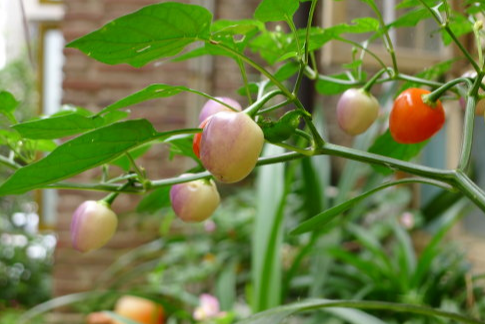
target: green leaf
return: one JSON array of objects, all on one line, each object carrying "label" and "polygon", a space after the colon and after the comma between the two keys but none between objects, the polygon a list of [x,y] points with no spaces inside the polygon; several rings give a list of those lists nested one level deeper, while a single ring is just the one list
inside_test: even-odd
[{"label": "green leaf", "polygon": [[166,2],[147,6],[135,12],[119,18],[112,21],[101,28],[67,44],[67,47],[77,48],[92,58],[107,64],[117,64],[126,63],[136,67],[144,66],[151,61],[176,55],[188,45],[196,41],[210,39],[210,26],[212,19],[212,14],[206,9],[200,6],[171,2]]},{"label": "green leaf", "polygon": [[17,123],[14,113],[15,109],[18,107],[19,103],[11,93],[6,91],[0,91],[0,114],[2,114],[8,118],[10,122],[15,123]]},{"label": "green leaf", "polygon": [[[473,32],[473,22],[467,19],[467,17],[460,15],[455,11],[449,23],[449,27],[455,35],[455,36],[459,37],[469,33]],[[443,42],[446,45],[450,45],[453,41],[449,34],[444,30],[441,31]]]},{"label": "green leaf", "polygon": [[[257,188],[256,192],[257,196],[257,205],[252,244],[252,271],[253,295],[252,306],[253,310],[258,311],[279,305],[281,292],[281,280],[282,272],[279,252],[283,241],[283,208],[285,204],[286,193],[285,192],[285,167],[283,163],[263,166],[258,169]],[[271,145],[266,145],[263,156],[271,156],[283,153],[283,149],[279,147]]]},{"label": "green leaf", "polygon": [[37,138],[46,139],[55,139],[73,135],[91,130],[100,127],[103,123],[102,118],[93,118],[85,117],[75,113],[58,116],[48,118],[29,121],[11,126],[16,130],[24,137],[33,139]]},{"label": "green leaf", "polygon": [[201,95],[208,98],[211,98],[211,96],[184,86],[175,86],[164,84],[153,84],[118,101],[106,107],[101,111],[97,114],[103,114],[140,103],[146,101],[159,98],[163,98],[173,96],[178,94],[182,92],[189,92]]},{"label": "green leaf", "polygon": [[416,182],[429,184],[438,186],[442,186],[442,184],[423,178],[407,178],[401,180],[388,182],[376,187],[342,203],[324,211],[301,223],[294,229],[290,233],[290,235],[297,235],[312,231],[319,229],[338,216],[355,205],[355,204],[379,191],[388,187],[397,185],[399,184]]},{"label": "green leaf", "polygon": [[114,122],[121,118],[125,118],[128,114],[124,112],[113,112],[105,117],[95,116],[89,117],[76,113],[71,113],[58,115],[26,122],[11,126],[20,133],[22,137],[33,139],[56,139],[74,135],[92,130]]},{"label": "green leaf", "polygon": [[355,87],[356,83],[353,81],[349,80],[348,76],[345,72],[341,74],[333,75],[329,78],[325,78],[319,77],[318,81],[317,81],[315,86],[317,91],[322,94],[327,95],[334,95],[339,94],[350,88]]},{"label": "green leaf", "polygon": [[293,16],[298,9],[299,5],[299,0],[263,0],[258,6],[255,11],[254,16],[257,19],[263,22],[278,21],[291,20]]},{"label": "green leaf", "polygon": [[183,134],[185,135],[179,135],[168,138],[164,142],[170,145],[170,159],[172,159],[174,155],[180,155],[189,157],[201,165],[199,158],[194,154],[193,149],[193,135],[189,135]]},{"label": "green leaf", "polygon": [[[398,159],[405,161],[409,161],[410,160],[419,154],[421,150],[425,147],[428,141],[425,141],[421,143],[413,144],[402,144],[395,141],[392,137],[389,130],[388,130],[377,138],[373,145],[367,150],[371,153],[377,154]],[[381,166],[372,165],[375,171],[385,175],[388,175],[394,173],[391,169]]]},{"label": "green leaf", "polygon": [[158,188],[143,197],[143,198],[139,203],[136,209],[137,213],[143,213],[154,214],[163,208],[170,206],[170,199],[169,194],[171,186],[166,186],[164,187]]},{"label": "green leaf", "polygon": [[415,26],[421,21],[425,19],[431,18],[431,14],[427,9],[423,8],[417,8],[419,9],[411,10],[409,11],[399,17],[390,24],[387,26],[390,27],[398,28],[403,27],[411,27]]},{"label": "green leaf", "polygon": [[50,184],[73,176],[87,170],[108,162],[136,147],[152,140],[162,137],[164,133],[158,133],[147,120],[130,120],[113,124],[84,134],[57,147],[51,154],[36,162],[19,169],[0,186],[0,195],[20,194],[30,190],[45,187]]},{"label": "green leaf", "polygon": [[[132,169],[132,165],[130,160],[126,155],[125,153],[118,158],[110,162],[111,165],[115,165],[121,168],[125,171],[128,172]],[[138,157],[139,157],[145,154],[151,147],[151,143],[147,143],[128,152],[135,161]]]}]

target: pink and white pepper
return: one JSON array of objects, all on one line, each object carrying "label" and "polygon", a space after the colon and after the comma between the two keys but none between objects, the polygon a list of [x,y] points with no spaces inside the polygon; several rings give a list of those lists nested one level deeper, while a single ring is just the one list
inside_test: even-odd
[{"label": "pink and white pepper", "polygon": [[83,253],[98,249],[107,243],[115,233],[118,221],[117,216],[111,209],[108,203],[103,201],[97,201],[89,200],[81,204],[75,211],[73,215],[70,228],[72,244],[75,249]]},{"label": "pink and white pepper", "polygon": [[[212,100],[208,100],[204,105],[199,115],[199,123],[202,123],[206,119],[211,116],[219,112],[223,111],[227,111],[231,112],[232,110],[224,105],[216,101]],[[226,97],[217,97],[215,98],[227,104],[238,111],[241,111],[242,109],[241,105],[233,99]]]},{"label": "pink and white pepper", "polygon": [[170,191],[170,198],[172,207],[176,215],[182,220],[186,222],[202,222],[210,217],[220,204],[220,196],[213,180],[196,180],[188,182],[173,185]]}]

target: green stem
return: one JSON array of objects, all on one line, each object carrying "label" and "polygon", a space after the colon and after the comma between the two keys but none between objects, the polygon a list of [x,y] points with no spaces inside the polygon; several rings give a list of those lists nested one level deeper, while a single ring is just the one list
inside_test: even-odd
[{"label": "green stem", "polygon": [[429,80],[424,79],[408,75],[400,73],[398,74],[397,74],[395,78],[398,80],[406,81],[416,83],[423,85],[429,86],[434,88],[442,86],[444,84],[435,81]]},{"label": "green stem", "polygon": [[306,156],[313,156],[314,152],[312,150],[306,149],[302,149],[286,143],[281,142],[279,143],[270,143],[272,144],[289,150],[300,154]]},{"label": "green stem", "polygon": [[266,108],[262,109],[259,110],[257,114],[259,115],[262,114],[272,111],[285,106],[289,104],[291,102],[288,100],[286,100],[282,102]]},{"label": "green stem", "polygon": [[250,106],[246,108],[243,112],[247,114],[253,118],[264,105],[269,100],[277,95],[282,94],[282,91],[278,90],[272,90],[261,97],[255,102]]},{"label": "green stem", "polygon": [[283,92],[285,96],[292,100],[294,97],[290,91],[279,81],[268,71],[263,67],[241,53],[227,46],[222,43],[208,40],[205,40],[206,43],[212,46],[216,46],[238,58],[245,62],[254,68],[259,72],[269,79],[273,84]]},{"label": "green stem", "polygon": [[454,174],[455,178],[454,177],[455,183],[454,181],[455,186],[478,207],[485,213],[485,194],[482,189],[475,184],[464,172],[460,170],[456,170]]},{"label": "green stem", "polygon": [[340,37],[336,37],[335,40],[350,44],[359,48],[367,53],[377,61],[381,67],[382,68],[387,68],[386,64],[374,53],[371,51],[366,47],[358,43],[351,40],[345,39]]},{"label": "green stem", "polygon": [[364,91],[369,92],[370,92],[371,89],[373,85],[374,85],[381,75],[388,71],[388,69],[387,68],[379,70],[362,88]]},{"label": "green stem", "polygon": [[297,97],[294,102],[297,108],[298,109],[299,109],[303,112],[302,115],[304,119],[307,126],[312,134],[315,147],[319,147],[324,146],[325,142],[321,136],[313,123],[311,114],[309,114],[303,106],[301,102]]},{"label": "green stem", "polygon": [[251,94],[248,84],[248,80],[246,70],[243,63],[241,59],[238,58],[237,61],[243,81],[244,86],[246,94],[248,101],[249,104],[252,104],[253,100]]},{"label": "green stem", "polygon": [[129,152],[126,152],[125,154],[134,170],[135,170],[135,172],[138,176],[140,183],[142,183],[143,184],[145,182],[146,178],[144,174],[140,169],[136,163],[136,162],[132,156]]},{"label": "green stem", "polygon": [[399,73],[396,56],[392,41],[390,36],[388,32],[388,29],[384,21],[381,13],[376,5],[374,1],[369,1],[367,2],[376,15],[381,26],[381,29],[384,31],[383,36],[383,40],[387,50],[391,57],[393,68],[395,74]]},{"label": "green stem", "polygon": [[117,189],[117,190],[109,194],[109,195],[102,199],[102,201],[106,202],[110,207],[111,205],[121,192],[126,188],[132,184],[132,183],[128,181]]},{"label": "green stem", "polygon": [[309,142],[311,143],[312,139],[311,135],[310,135],[304,131],[300,129],[296,128],[298,129],[295,129],[295,134],[305,139]]},{"label": "green stem", "polygon": [[21,165],[18,164],[14,161],[2,155],[0,155],[0,164],[2,164],[12,169],[17,169],[21,168]]},{"label": "green stem", "polygon": [[449,90],[454,86],[457,84],[465,82],[471,88],[473,84],[469,78],[458,78],[450,81],[442,85],[438,88],[429,94],[423,96],[423,102],[430,105],[434,104],[442,95],[444,93]]},{"label": "green stem", "polygon": [[[463,46],[449,26],[448,21],[443,21],[442,17],[432,8],[423,0],[418,0],[432,15],[432,16],[441,28],[445,30],[447,34],[451,37],[453,41],[470,63],[477,72],[480,71],[480,68],[471,55],[464,46]],[[446,0],[444,3],[446,4]]]}]

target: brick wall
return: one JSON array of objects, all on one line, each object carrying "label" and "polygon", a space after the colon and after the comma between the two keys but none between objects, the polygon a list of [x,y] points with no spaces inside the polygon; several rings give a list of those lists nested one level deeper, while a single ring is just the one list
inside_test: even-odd
[{"label": "brick wall", "polygon": [[[64,82],[63,102],[80,106],[95,111],[152,83],[165,83],[193,87],[215,95],[232,94],[241,84],[237,66],[226,58],[204,58],[197,62],[185,62],[156,65],[152,63],[138,70],[127,65],[108,66],[92,60],[77,50],[65,48]],[[59,198],[57,230],[59,238],[54,269],[54,296],[91,290],[99,274],[121,255],[133,248],[156,237],[157,223],[147,226],[154,230],[141,233],[134,224],[139,224],[135,217],[122,217],[119,228],[114,238],[102,249],[83,255],[72,249],[69,234],[70,221],[73,210],[86,199],[101,199],[105,194],[79,191],[59,190]],[[66,42],[70,41],[100,27],[110,20],[138,9],[145,5],[158,2],[154,0],[70,0],[65,2],[66,14],[61,26]],[[197,113],[205,100],[192,95],[179,95],[174,97],[147,102],[131,108],[133,118],[147,118],[160,131],[184,127],[196,127]],[[171,176],[183,171],[184,165],[180,161],[168,162],[167,148],[161,145],[156,145],[141,163],[151,179]],[[205,2],[213,4],[217,18],[250,18],[258,1],[254,0],[218,0]],[[113,205],[113,209],[120,215],[133,208],[139,197],[121,195]],[[99,176],[99,170],[92,170],[79,175],[76,180],[84,182]],[[57,315],[53,321],[61,323],[65,320]],[[205,0],[191,2],[204,5]],[[163,215],[159,215],[155,221],[160,220]],[[69,322],[73,324],[73,319],[69,317]],[[208,71],[206,66],[213,66]]]}]

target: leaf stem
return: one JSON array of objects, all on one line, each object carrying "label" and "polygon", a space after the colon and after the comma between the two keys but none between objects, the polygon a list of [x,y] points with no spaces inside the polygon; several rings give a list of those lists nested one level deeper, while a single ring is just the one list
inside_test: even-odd
[{"label": "leaf stem", "polygon": [[[431,14],[440,27],[451,37],[453,41],[459,49],[465,56],[470,63],[477,72],[479,72],[480,68],[466,48],[463,46],[449,26],[448,19],[447,21],[443,21],[442,17],[432,8],[423,0],[418,0]],[[446,1],[444,1],[444,2],[446,6]]]},{"label": "leaf stem", "polygon": [[237,60],[237,61],[243,81],[246,94],[248,101],[249,105],[253,103],[253,101],[250,90],[248,84],[248,80],[246,70],[242,61],[239,57]]},{"label": "leaf stem", "polygon": [[294,99],[294,95],[279,81],[268,71],[263,67],[248,57],[237,51],[221,43],[217,42],[211,42],[209,39],[204,41],[211,46],[216,46],[222,49],[240,59],[248,64],[254,68],[259,72],[269,79],[272,83],[284,93],[284,95],[290,99]]},{"label": "leaf stem", "polygon": [[264,105],[264,104],[272,98],[280,94],[282,94],[282,90],[272,90],[261,97],[255,102],[250,106],[246,108],[243,112],[247,114],[253,118]]},{"label": "leaf stem", "polygon": [[387,50],[391,57],[393,68],[393,70],[395,74],[399,73],[396,55],[395,52],[391,38],[389,34],[388,29],[389,29],[384,21],[384,20],[381,13],[376,5],[374,1],[367,1],[365,2],[369,5],[376,15],[383,31],[383,40]]}]

